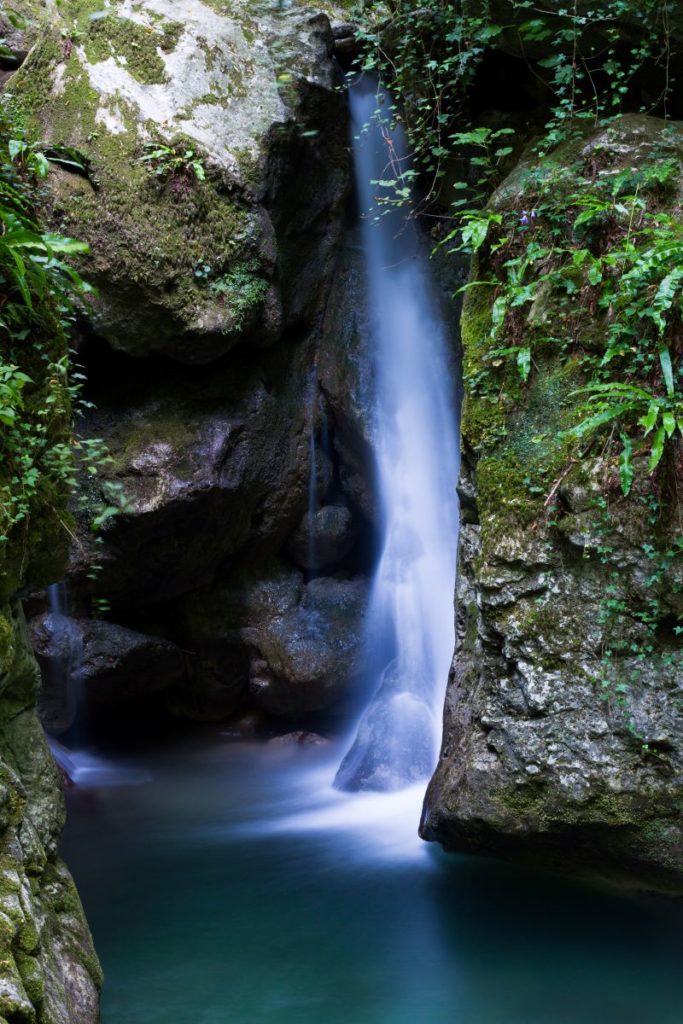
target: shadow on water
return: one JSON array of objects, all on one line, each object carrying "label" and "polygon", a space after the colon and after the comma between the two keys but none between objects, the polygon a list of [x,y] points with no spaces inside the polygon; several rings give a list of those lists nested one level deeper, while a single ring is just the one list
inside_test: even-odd
[{"label": "shadow on water", "polygon": [[537,1024],[680,1024],[683,987],[677,958],[683,906],[597,890],[481,860],[449,857],[420,842],[415,833],[419,808],[415,798],[405,798],[404,814],[381,803],[399,796],[352,798],[328,789],[333,772],[331,754],[215,744],[185,745],[137,761],[154,779],[146,786],[73,791],[64,852],[78,882],[106,973],[103,1024],[319,1024]]}]

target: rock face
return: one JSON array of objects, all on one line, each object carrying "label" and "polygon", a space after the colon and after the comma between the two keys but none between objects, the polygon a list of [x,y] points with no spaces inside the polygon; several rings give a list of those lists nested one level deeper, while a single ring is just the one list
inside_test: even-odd
[{"label": "rock face", "polygon": [[143,4],[122,0],[111,5],[68,3],[55,8],[13,85],[37,135],[52,149],[67,147],[82,169],[76,174],[71,162],[51,175],[53,221],[66,232],[92,244],[88,276],[99,289],[90,312],[95,329],[115,348],[139,356],[158,351],[187,363],[208,363],[242,342],[261,346],[273,343],[288,325],[300,321],[314,310],[334,252],[338,223],[330,214],[347,187],[343,100],[334,90],[333,37],[327,16],[310,10],[254,11],[252,5],[235,0],[224,9],[194,0],[147,0]]},{"label": "rock face", "polygon": [[58,735],[72,725],[77,715],[75,696],[80,694],[91,710],[123,709],[128,707],[131,711],[154,695],[171,686],[184,676],[185,666],[182,651],[169,641],[133,631],[111,622],[88,619],[72,619],[48,613],[31,620],[31,642],[39,664],[44,682],[41,698],[41,719],[51,734]]},{"label": "rock face", "polygon": [[59,775],[34,709],[41,680],[31,652],[21,609],[14,604],[3,607],[0,617],[1,640],[0,653],[0,856],[2,860],[2,879],[0,883],[0,919],[2,923],[2,964],[0,968],[0,1016],[8,1021],[44,1021],[48,1024],[93,1024],[99,1019],[98,992],[102,977],[74,882],[58,855],[58,842],[64,822],[64,801]]},{"label": "rock face", "polygon": [[[137,664],[166,642],[156,684],[145,668],[139,685],[148,695],[158,683],[160,704],[195,718],[220,718],[253,705],[290,718],[317,712],[339,701],[353,672],[365,583],[359,572],[358,546],[368,540],[370,458],[361,427],[360,386],[349,387],[351,361],[331,373],[332,352],[341,358],[348,332],[337,332],[341,304],[350,309],[359,290],[344,294],[339,273],[350,185],[347,112],[331,23],[340,18],[305,7],[162,0],[77,3],[30,6],[32,50],[12,82],[31,130],[60,161],[52,164],[45,211],[55,228],[92,245],[82,272],[98,288],[85,310],[82,356],[97,409],[87,411],[82,427],[87,442],[104,439],[112,459],[95,482],[85,482],[90,506],[80,513],[68,581],[73,629],[83,637],[83,662],[70,681],[80,682],[94,711],[117,692],[125,702],[134,697]],[[282,565],[293,561],[326,579],[304,586],[300,573],[290,573],[298,596],[283,618],[265,616],[250,597],[253,578],[277,588]],[[312,438],[316,449],[317,501],[313,544],[306,535]],[[89,520],[102,502],[119,508],[94,539]],[[52,645],[40,616],[33,631],[46,669]],[[48,714],[55,729],[71,717],[70,710],[57,698]],[[93,601],[107,601],[106,624],[86,622]],[[177,667],[177,645],[185,651],[182,672]],[[275,582],[270,577],[272,558],[280,559]],[[231,620],[235,604],[251,610]]]},{"label": "rock face", "polygon": [[[673,550],[681,529],[675,514],[657,522],[650,514],[657,491],[644,465],[636,464],[633,490],[627,499],[621,493],[615,458],[568,459],[561,433],[577,400],[570,371],[542,354],[531,382],[506,409],[480,391],[467,394],[463,417],[464,468],[461,484],[462,522],[456,651],[447,697],[441,758],[426,798],[421,834],[451,850],[492,854],[665,892],[683,892],[683,721],[680,700],[683,672],[674,624],[682,608],[683,566],[673,556],[655,567],[643,538]],[[562,152],[563,174],[600,153],[610,174],[641,165],[658,145],[680,153],[681,126],[666,129],[653,119],[626,118],[615,127]],[[489,299],[470,291],[462,317],[465,372],[474,373],[492,320]],[[524,209],[527,173],[522,167],[492,200],[498,209]],[[486,256],[473,273],[486,275]],[[680,484],[680,462],[670,468]],[[537,482],[534,496],[522,481]]]},{"label": "rock face", "polygon": [[190,681],[171,695],[176,707],[197,718],[224,717],[248,699],[272,715],[292,719],[328,709],[352,694],[358,675],[367,588],[365,580],[318,577],[305,584],[301,573],[275,563],[244,575],[238,574],[221,585],[192,595],[185,603],[180,634],[192,639],[194,654],[190,659]]}]

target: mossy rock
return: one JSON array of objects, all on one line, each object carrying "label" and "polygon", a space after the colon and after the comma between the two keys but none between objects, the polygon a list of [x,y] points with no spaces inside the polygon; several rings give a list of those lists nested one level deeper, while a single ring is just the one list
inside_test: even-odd
[{"label": "mossy rock", "polygon": [[[281,132],[298,136],[312,166],[320,145],[302,122],[302,93],[325,90],[334,104],[331,28],[326,18],[311,11],[255,12],[247,3],[208,5],[196,0],[120,1],[105,8],[96,0],[71,0],[51,10],[25,64],[8,85],[26,117],[31,135],[48,147],[67,147],[81,158],[86,174],[56,166],[50,175],[49,215],[56,229],[90,243],[93,255],[82,263],[85,275],[98,289],[87,309],[94,330],[114,347],[139,356],[158,351],[186,363],[205,363],[222,355],[241,341],[267,346],[277,339],[283,326],[283,297],[291,291],[285,264],[278,265],[278,248],[269,210],[277,198],[268,162]],[[147,159],[155,149],[162,155]]]},{"label": "mossy rock", "polygon": [[[421,833],[451,850],[485,853],[666,893],[683,893],[683,730],[680,713],[683,662],[674,624],[680,613],[683,567],[673,556],[659,567],[647,547],[671,548],[677,539],[676,515],[652,516],[659,494],[644,457],[635,457],[631,494],[621,492],[616,454],[605,442],[588,453],[566,431],[577,421],[582,375],[581,351],[601,352],[608,326],[598,313],[579,314],[573,345],[544,344],[545,324],[561,323],[565,310],[561,293],[548,287],[508,328],[517,345],[530,347],[534,357],[528,380],[523,381],[514,360],[500,357],[501,340],[491,337],[495,288],[469,288],[464,304],[462,334],[466,394],[462,422],[464,449],[462,492],[468,497],[462,528],[458,598],[458,644],[446,701],[442,756],[427,795]],[[493,196],[491,208],[508,216],[535,207],[541,183],[559,201],[619,174],[634,174],[665,158],[680,167],[683,156],[683,128],[642,116],[629,116],[597,129],[578,128],[576,135],[544,159],[529,153]],[[678,210],[683,199],[683,178],[675,173],[666,188],[648,194],[649,209]],[[501,255],[483,245],[472,269],[472,280],[491,280],[500,266]]]}]

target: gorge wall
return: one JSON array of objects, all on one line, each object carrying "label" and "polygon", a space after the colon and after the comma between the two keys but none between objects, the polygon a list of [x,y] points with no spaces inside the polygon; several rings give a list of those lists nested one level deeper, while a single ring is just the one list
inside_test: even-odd
[{"label": "gorge wall", "polygon": [[[644,888],[680,893],[683,881],[683,827],[681,796],[683,741],[680,618],[683,608],[683,567],[680,556],[681,441],[676,439],[655,476],[644,444],[634,453],[626,495],[615,430],[584,450],[569,432],[585,399],[583,352],[607,352],[614,307],[599,306],[597,271],[591,286],[566,260],[567,250],[542,249],[554,222],[544,203],[552,193],[559,222],[572,224],[572,207],[605,189],[616,195],[643,179],[643,204],[664,231],[663,216],[681,217],[682,126],[632,114],[603,129],[587,129],[542,159],[530,152],[498,189],[488,208],[508,225],[531,221],[541,256],[532,297],[504,324],[509,344],[532,345],[533,364],[526,378],[490,354],[496,340],[496,289],[475,287],[466,294],[462,322],[465,393],[462,428],[464,469],[460,487],[462,514],[456,650],[448,689],[441,759],[426,798],[420,834],[456,851],[485,853]],[[573,229],[574,246],[585,254],[617,251],[620,231],[617,211]],[[490,280],[524,237],[496,246],[496,234],[476,254],[471,281]],[[665,185],[647,185],[648,168],[666,163],[670,173]],[[647,368],[641,368],[639,386],[647,387]],[[680,358],[680,343],[673,340],[674,359]]]},{"label": "gorge wall", "polygon": [[[373,370],[361,346],[366,316],[351,195],[347,116],[334,40],[349,40],[343,10],[175,0],[109,3],[66,0],[58,9],[15,3],[28,22],[7,35],[24,62],[5,82],[32,137],[53,157],[42,212],[53,228],[92,246],[80,269],[97,288],[80,313],[76,341],[92,402],[79,426],[81,445],[103,438],[110,454],[67,526],[75,539],[66,569],[66,532],[52,513],[64,513],[64,493],[32,511],[30,530],[6,547],[1,641],[0,737],[4,798],[2,908],[7,958],[0,988],[0,1016],[9,1021],[94,1021],[99,972],[75,891],[56,850],[63,816],[61,785],[36,719],[37,677],[18,600],[26,602],[33,645],[44,669],[43,720],[58,735],[73,723],[60,683],[51,690],[49,666],[69,659],[43,591],[66,575],[70,621],[83,651],[75,670],[91,714],[170,713],[182,719],[230,721],[243,732],[266,720],[282,731],[346,711],[354,701],[375,519],[370,404]],[[670,892],[682,890],[680,667],[677,626],[682,608],[680,563],[644,550],[645,534],[665,553],[679,540],[680,439],[654,483],[643,452],[634,451],[630,494],[623,495],[616,449],[577,454],[564,435],[580,402],[577,351],[603,351],[609,318],[589,289],[547,286],[516,316],[513,343],[520,349],[547,324],[563,321],[568,300],[586,311],[567,351],[536,348],[528,377],[490,360],[496,293],[468,290],[461,324],[466,394],[463,421],[462,533],[457,608],[458,643],[448,690],[442,757],[426,798],[421,834],[451,850],[493,854]],[[570,208],[576,195],[665,162],[674,170],[644,186],[649,212],[681,218],[681,127],[634,115],[606,132],[591,130],[542,158],[525,154],[488,207],[517,228],[540,204],[539,181]],[[535,75],[523,69],[545,51],[520,53],[516,32],[506,29],[495,57],[502,78],[518,70],[505,107],[486,110],[485,123],[535,127],[544,110]],[[475,255],[472,282],[500,272],[500,235],[491,234]],[[603,223],[585,245],[595,260],[612,241]],[[489,102],[489,81],[469,113]],[[453,291],[453,260],[443,276]],[[671,349],[678,373],[680,340]]]},{"label": "gorge wall", "polygon": [[[83,272],[97,289],[81,321],[79,351],[95,406],[81,423],[84,440],[103,439],[111,460],[86,489],[91,501],[80,511],[67,579],[69,612],[82,654],[74,673],[93,714],[154,706],[185,718],[223,720],[256,710],[292,722],[327,710],[352,694],[372,535],[371,456],[367,399],[372,371],[359,354],[357,330],[365,315],[352,227],[347,224],[351,191],[346,103],[330,17],[344,38],[342,12],[252,5],[154,2],[148,4],[68,5],[34,37],[32,50],[11,85],[34,135],[51,152],[79,154],[80,169],[65,160],[53,166],[45,212],[54,228],[91,244]],[[55,630],[51,614],[38,599],[31,604],[33,642],[44,669],[67,658],[68,635]],[[44,693],[44,721],[56,733],[68,727],[64,693]],[[118,510],[94,536],[89,523],[101,504]]]}]

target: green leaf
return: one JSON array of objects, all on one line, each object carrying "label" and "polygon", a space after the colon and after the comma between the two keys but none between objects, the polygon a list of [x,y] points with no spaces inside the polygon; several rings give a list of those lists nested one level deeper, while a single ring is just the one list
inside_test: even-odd
[{"label": "green leaf", "polygon": [[660,332],[664,331],[666,325],[664,314],[671,308],[676,294],[680,288],[681,282],[683,279],[683,267],[679,266],[674,268],[671,272],[664,277],[660,283],[653,304],[654,312],[653,318],[659,327]]},{"label": "green leaf", "polygon": [[633,403],[626,403],[614,406],[611,406],[592,416],[588,417],[574,427],[565,432],[565,435],[580,438],[594,431],[600,427],[627,413],[633,409]]},{"label": "green leaf", "polygon": [[10,139],[8,143],[8,149],[10,160],[13,161],[19,156],[24,154],[28,147],[24,141],[15,139]]},{"label": "green leaf", "polygon": [[662,420],[664,429],[669,439],[674,434],[676,427],[676,420],[674,414],[668,411],[663,414]]},{"label": "green leaf", "polygon": [[42,236],[45,243],[46,247],[55,252],[70,253],[85,253],[89,252],[89,247],[87,243],[80,242],[54,233],[47,233]]},{"label": "green leaf", "polygon": [[30,166],[38,178],[45,178],[49,172],[50,166],[49,160],[47,158],[42,152],[37,152],[32,155],[30,162]]},{"label": "green leaf", "polygon": [[663,455],[665,439],[665,429],[662,425],[656,432],[653,439],[651,451],[651,455],[648,467],[649,472],[652,473],[658,465]]},{"label": "green leaf", "polygon": [[655,402],[651,402],[648,408],[648,412],[637,421],[645,428],[645,436],[647,436],[656,424],[659,414],[659,405]]},{"label": "green leaf", "polygon": [[633,445],[631,439],[626,435],[622,433],[621,438],[623,446],[619,459],[619,470],[622,492],[624,496],[628,496],[632,487],[633,477],[633,467],[632,463]]},{"label": "green leaf", "polygon": [[523,381],[527,381],[530,374],[531,366],[531,352],[529,347],[519,349],[517,356],[517,366]]},{"label": "green leaf", "polygon": [[666,345],[662,344],[659,350],[659,357],[668,397],[672,397],[675,389],[673,371],[670,353]]}]

